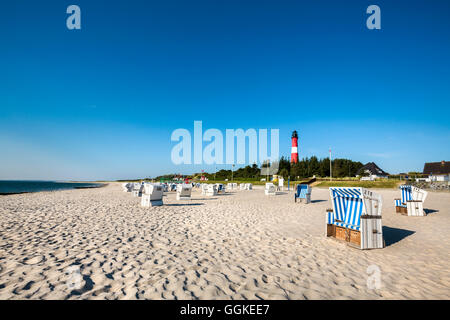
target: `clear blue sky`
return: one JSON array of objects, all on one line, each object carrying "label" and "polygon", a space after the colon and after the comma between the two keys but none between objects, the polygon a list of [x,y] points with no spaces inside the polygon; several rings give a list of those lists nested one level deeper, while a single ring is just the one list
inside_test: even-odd
[{"label": "clear blue sky", "polygon": [[[179,127],[193,130],[193,120],[202,120],[204,128],[270,128],[280,128],[280,153],[290,156],[290,135],[295,128],[300,134],[300,157],[310,156],[327,157],[330,145],[334,156],[365,162],[374,161],[383,169],[392,173],[423,169],[424,162],[450,160],[450,1],[363,1],[255,1],[196,1],[96,1],[92,0],[54,1],[4,1],[0,6],[0,179],[111,179],[143,177],[173,172],[212,171],[213,167],[176,166],[171,163],[171,132]],[[82,30],[72,32],[66,28],[66,7],[72,4],[80,5],[82,13]],[[381,7],[382,30],[367,30],[365,10],[372,3]]]}]

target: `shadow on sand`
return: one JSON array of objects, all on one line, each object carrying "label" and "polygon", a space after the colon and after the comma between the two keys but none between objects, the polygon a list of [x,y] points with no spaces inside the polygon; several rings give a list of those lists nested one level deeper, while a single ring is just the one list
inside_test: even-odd
[{"label": "shadow on sand", "polygon": [[[164,204],[167,206],[192,206],[205,205],[202,203],[179,203],[175,204]],[[195,200],[199,200],[201,199],[197,199]]]},{"label": "shadow on sand", "polygon": [[321,202],[325,202],[328,200],[311,200],[311,203],[317,203]]},{"label": "shadow on sand", "polygon": [[396,243],[411,235],[415,233],[415,231],[408,230],[404,229],[400,229],[391,227],[383,226],[383,234],[386,246],[386,247]]},{"label": "shadow on sand", "polygon": [[439,210],[429,209],[424,209],[424,211],[426,215],[435,213],[439,212]]}]

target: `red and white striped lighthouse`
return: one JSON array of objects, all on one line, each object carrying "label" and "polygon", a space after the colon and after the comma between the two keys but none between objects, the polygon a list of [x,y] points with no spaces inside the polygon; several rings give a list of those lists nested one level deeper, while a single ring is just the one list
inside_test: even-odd
[{"label": "red and white striped lighthouse", "polygon": [[292,136],[292,140],[291,157],[291,163],[297,163],[298,161],[298,136],[297,131],[293,131]]}]

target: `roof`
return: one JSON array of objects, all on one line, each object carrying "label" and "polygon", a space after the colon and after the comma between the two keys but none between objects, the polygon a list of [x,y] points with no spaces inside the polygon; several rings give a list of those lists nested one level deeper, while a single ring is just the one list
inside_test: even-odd
[{"label": "roof", "polygon": [[385,176],[389,175],[388,173],[384,171],[380,168],[373,162],[369,162],[358,170],[357,175],[359,175],[367,170],[368,171],[369,171],[371,175]]},{"label": "roof", "polygon": [[443,161],[439,162],[425,163],[424,167],[423,174],[431,174],[435,175],[446,174],[450,174],[450,162],[448,161]]}]

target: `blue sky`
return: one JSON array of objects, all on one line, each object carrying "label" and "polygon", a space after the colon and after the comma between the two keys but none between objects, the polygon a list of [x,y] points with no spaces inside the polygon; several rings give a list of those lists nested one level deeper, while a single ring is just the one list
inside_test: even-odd
[{"label": "blue sky", "polygon": [[[423,169],[424,162],[450,160],[450,1],[423,1],[195,1],[13,1],[1,4],[0,17],[0,179],[115,179],[144,177],[173,172],[189,173],[203,169],[213,171],[215,166],[172,165],[170,155],[175,143],[170,141],[171,132],[181,127],[193,131],[193,120],[202,120],[204,129],[271,128],[280,129],[280,154],[290,156],[290,135],[294,129],[300,133],[299,156],[327,157],[330,145],[334,156],[364,162],[374,161],[386,171],[393,173]],[[381,7],[381,30],[367,30],[365,9],[373,3]],[[66,7],[72,4],[80,5],[82,30],[66,29]]]}]

